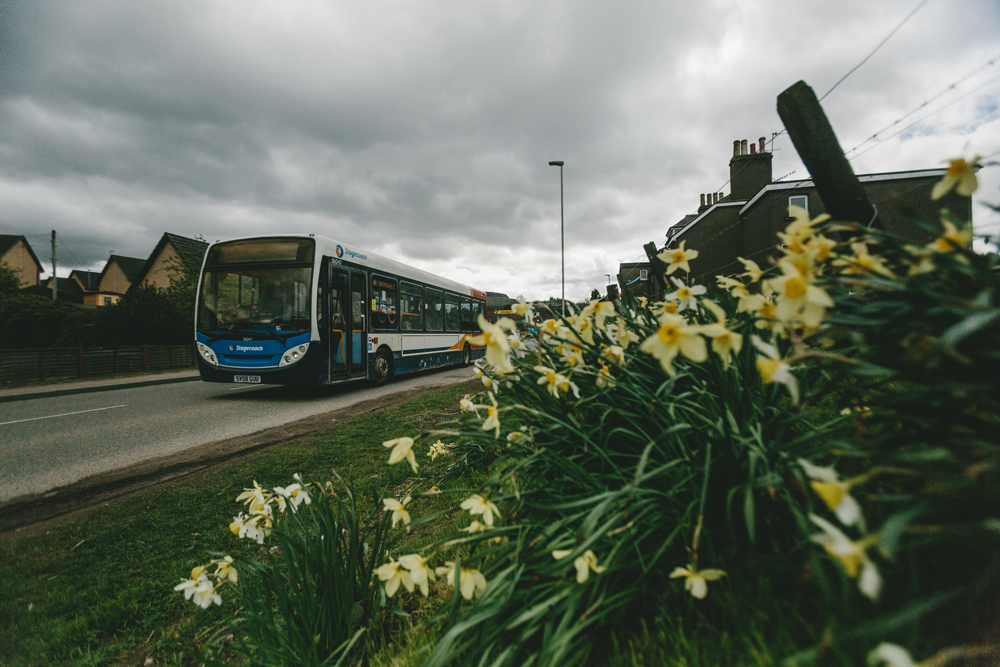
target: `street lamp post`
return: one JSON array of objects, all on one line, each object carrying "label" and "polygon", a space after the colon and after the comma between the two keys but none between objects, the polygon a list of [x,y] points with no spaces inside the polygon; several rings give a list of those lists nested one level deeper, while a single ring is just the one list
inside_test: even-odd
[{"label": "street lamp post", "polygon": [[563,184],[563,171],[564,161],[550,161],[548,166],[558,166],[560,170],[560,198],[561,220],[560,226],[561,242],[562,289],[562,316],[564,319],[566,315],[565,308],[565,256],[564,233],[564,207]]}]

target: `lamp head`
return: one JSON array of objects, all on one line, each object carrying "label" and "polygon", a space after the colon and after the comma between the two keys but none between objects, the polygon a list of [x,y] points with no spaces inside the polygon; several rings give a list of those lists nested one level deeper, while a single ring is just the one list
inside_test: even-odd
[{"label": "lamp head", "polygon": [[556,166],[563,167],[564,165],[564,161],[550,161],[548,166]]}]

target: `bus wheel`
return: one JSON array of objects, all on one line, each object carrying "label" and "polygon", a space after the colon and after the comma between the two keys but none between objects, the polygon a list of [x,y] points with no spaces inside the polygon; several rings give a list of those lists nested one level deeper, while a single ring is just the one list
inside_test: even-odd
[{"label": "bus wheel", "polygon": [[466,344],[463,349],[462,356],[462,365],[467,368],[471,363],[471,350],[470,345]]},{"label": "bus wheel", "polygon": [[381,386],[385,384],[392,376],[392,358],[389,352],[384,347],[376,355],[374,363],[374,378],[376,385]]}]

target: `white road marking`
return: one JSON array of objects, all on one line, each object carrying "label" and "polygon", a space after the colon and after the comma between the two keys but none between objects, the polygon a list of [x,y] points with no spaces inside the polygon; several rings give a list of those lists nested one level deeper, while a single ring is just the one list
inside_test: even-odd
[{"label": "white road marking", "polygon": [[256,384],[248,384],[244,386],[241,386],[229,389],[229,391],[233,391],[245,389],[250,388],[258,388],[262,385]]},{"label": "white road marking", "polygon": [[120,405],[98,408],[54,415],[39,417],[16,420],[4,422],[0,422],[0,425],[5,425],[30,421],[68,416],[92,412],[126,407],[126,404]]}]

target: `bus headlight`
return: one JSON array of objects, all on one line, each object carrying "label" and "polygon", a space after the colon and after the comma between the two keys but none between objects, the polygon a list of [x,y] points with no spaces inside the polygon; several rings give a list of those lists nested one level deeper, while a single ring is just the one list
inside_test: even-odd
[{"label": "bus headlight", "polygon": [[215,353],[207,346],[199,342],[198,341],[197,346],[198,352],[202,359],[211,364],[217,366],[218,362]]},{"label": "bus headlight", "polygon": [[303,357],[308,349],[310,343],[304,343],[288,350],[284,352],[279,363],[279,367],[287,366],[295,363]]}]

